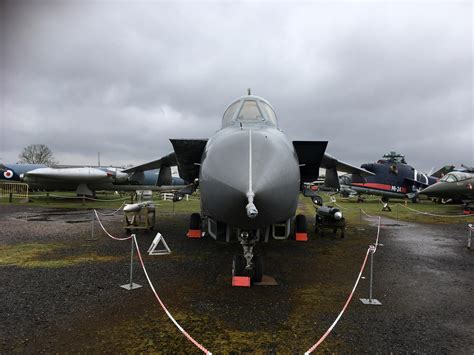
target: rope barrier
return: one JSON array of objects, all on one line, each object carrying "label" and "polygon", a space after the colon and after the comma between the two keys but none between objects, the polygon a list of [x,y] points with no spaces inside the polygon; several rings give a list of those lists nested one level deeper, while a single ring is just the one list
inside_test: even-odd
[{"label": "rope barrier", "polygon": [[132,239],[132,241],[135,245],[140,262],[140,263],[150,287],[160,305],[165,312],[168,317],[183,335],[198,348],[203,352],[209,355],[213,354],[202,345],[193,338],[175,319],[166,307],[159,296],[147,272],[137,241],[135,234],[130,235],[129,237],[121,238],[115,237],[108,232],[104,227],[98,216],[97,210],[94,209],[95,214],[100,225],[105,233],[110,237],[115,240],[127,240]]},{"label": "rope barrier", "polygon": [[[465,217],[473,217],[473,215],[460,214],[452,215],[448,215],[436,214],[428,212],[420,211],[409,207],[399,203],[398,203],[394,206],[401,206],[415,213],[420,214],[436,217],[456,218]],[[336,203],[333,204],[343,210],[359,210],[368,217],[373,218],[378,216],[369,215],[367,212],[360,208],[356,208],[344,207]]]},{"label": "rope barrier", "polygon": [[437,217],[455,218],[464,217],[474,217],[471,215],[460,214],[456,215],[445,215],[435,214],[427,212],[419,211],[415,209],[409,207],[402,204],[396,204],[403,207],[416,213],[421,214]]},{"label": "rope barrier", "polygon": [[202,345],[198,342],[181,327],[168,310],[158,295],[149,277],[143,261],[142,257],[136,238],[134,237],[134,241],[142,268],[149,284],[157,300],[168,317],[186,338],[202,351],[206,354],[212,355],[213,354]]},{"label": "rope barrier", "polygon": [[115,240],[120,240],[120,241],[132,239],[133,235],[126,237],[123,238],[115,237],[108,232],[103,225],[101,221],[97,212],[98,211],[94,209],[95,214],[98,222],[104,232],[111,238]]},{"label": "rope barrier", "polygon": [[341,311],[335,320],[320,339],[311,347],[304,353],[307,355],[313,352],[327,337],[329,335],[340,319],[348,306],[351,300],[360,280],[366,264],[369,254],[372,251],[370,246],[367,250],[363,263],[356,281],[352,290]]},{"label": "rope barrier", "polygon": [[326,339],[337,324],[350,303],[361,278],[367,262],[370,253],[374,254],[376,252],[378,244],[380,232],[381,219],[379,216],[377,235],[375,245],[370,245],[368,248],[359,273],[353,288],[346,301],[342,309],[338,315],[335,320],[319,340],[304,353],[307,355],[311,353]]},{"label": "rope barrier", "polygon": [[126,203],[124,201],[121,206],[118,209],[111,213],[103,213],[97,210],[95,210],[97,213],[103,216],[112,216],[114,215],[123,208]]},{"label": "rope barrier", "polygon": [[85,197],[79,196],[69,196],[53,195],[49,195],[45,194],[47,195],[30,195],[30,198],[50,198],[48,197],[59,199],[80,199],[80,200],[84,199],[96,201],[108,202],[112,202],[128,200],[129,198],[128,196],[126,197],[121,198],[117,199],[100,199],[89,197],[83,196]]},{"label": "rope barrier", "polygon": [[381,217],[379,216],[377,229],[377,233],[375,245],[375,249],[374,249],[373,253],[375,253],[379,244],[379,240],[381,225]]},{"label": "rope barrier", "polygon": [[374,216],[370,215],[362,209],[359,210],[366,215],[366,216],[370,218],[374,218],[378,216]]}]

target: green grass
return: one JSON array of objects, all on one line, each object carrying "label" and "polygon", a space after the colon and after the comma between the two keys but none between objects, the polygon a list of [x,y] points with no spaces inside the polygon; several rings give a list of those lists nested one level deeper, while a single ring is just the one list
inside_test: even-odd
[{"label": "green grass", "polygon": [[[365,216],[364,212],[372,216],[378,216],[390,218],[396,220],[411,222],[440,224],[463,223],[474,223],[474,215],[467,216],[463,215],[463,205],[449,205],[437,204],[429,200],[422,200],[418,203],[408,202],[406,206],[403,201],[399,200],[390,201],[389,205],[392,211],[382,211],[382,203],[376,198],[371,198],[362,203],[357,203],[355,199],[349,199],[336,197],[336,207],[340,206],[344,214],[345,218],[355,223]],[[325,204],[334,205],[332,202],[331,204],[329,195],[323,194]],[[412,210],[418,211],[423,213],[418,213]],[[425,213],[436,215],[436,216],[429,215]]]},{"label": "green grass", "polygon": [[107,262],[119,260],[121,258],[114,256],[101,256],[94,252],[85,254],[64,256],[58,255],[61,251],[69,248],[70,246],[62,244],[28,243],[22,243],[14,245],[4,245],[0,246],[0,266],[15,266],[25,268],[60,268],[83,263],[98,262]]},{"label": "green grass", "polygon": [[[96,201],[76,196],[74,192],[50,192],[48,198],[44,192],[35,192],[30,194],[29,201],[16,198],[10,203],[8,198],[0,198],[0,205],[6,205],[10,204],[15,205],[41,207],[71,209],[118,209],[124,203],[131,203],[131,194],[116,195],[112,193],[98,193],[96,197],[99,201]],[[189,197],[189,201],[183,200],[179,202],[165,201],[159,199],[160,194],[154,194],[153,198],[157,206],[158,213],[185,213],[199,212],[199,199],[198,195],[193,195]]]},{"label": "green grass", "polygon": [[[342,208],[347,221],[353,224],[363,224],[361,219],[364,215],[360,209],[373,216],[381,216],[403,221],[426,223],[436,223],[447,224],[451,223],[474,222],[474,215],[466,216],[462,215],[463,208],[459,205],[447,205],[437,204],[427,200],[423,200],[418,203],[408,202],[406,208],[402,201],[393,200],[389,203],[393,211],[382,211],[382,205],[376,197],[367,199],[362,203],[358,203],[353,199],[347,199],[337,196],[336,204]],[[130,194],[115,195],[114,193],[103,193],[97,194],[98,202],[87,199],[77,198],[74,192],[54,192],[45,197],[45,193],[31,193],[29,202],[15,198],[11,204],[16,205],[71,209],[117,209],[124,203],[130,203]],[[189,201],[184,200],[177,202],[159,200],[159,194],[155,193],[153,198],[156,204],[158,215],[167,215],[200,212],[199,192],[189,196]],[[299,212],[309,216],[314,216],[315,210],[310,199],[301,197],[302,203],[299,208]],[[327,194],[321,194],[326,204],[331,205],[330,198]],[[431,216],[412,211],[407,208],[411,208],[421,212],[429,213],[442,216]],[[1,198],[0,204],[10,204],[7,198]]]}]

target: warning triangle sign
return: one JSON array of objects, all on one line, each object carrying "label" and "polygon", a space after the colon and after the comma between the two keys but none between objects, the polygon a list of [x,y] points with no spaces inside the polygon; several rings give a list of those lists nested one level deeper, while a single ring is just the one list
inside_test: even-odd
[{"label": "warning triangle sign", "polygon": [[[166,255],[171,253],[171,251],[165,240],[163,236],[158,232],[148,250],[148,254],[151,255]],[[160,242],[162,242],[163,248],[157,250],[157,248]]]}]

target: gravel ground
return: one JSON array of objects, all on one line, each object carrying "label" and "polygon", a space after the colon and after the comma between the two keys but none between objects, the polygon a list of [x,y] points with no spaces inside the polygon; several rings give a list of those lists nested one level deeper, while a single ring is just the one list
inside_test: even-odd
[{"label": "gravel ground", "polygon": [[[90,212],[0,205],[0,294],[1,300],[0,353],[131,352],[198,352],[170,322],[155,300],[137,263],[134,281],[145,286],[129,292],[117,286],[128,282],[130,242],[117,242],[100,233],[97,241],[90,241]],[[184,237],[189,215],[163,213],[158,216],[158,229],[165,237],[173,252],[167,256],[144,256],[148,272],[165,303],[187,331],[214,353],[241,352],[302,353],[317,341],[337,316],[353,286],[368,245],[374,241],[376,229],[371,220],[363,230],[349,228],[344,239],[329,235],[321,239],[310,233],[310,242],[272,241],[259,250],[265,256],[266,272],[278,281],[278,286],[261,286],[248,289],[230,287],[231,255],[241,251],[238,243],[215,242],[209,238],[190,240]],[[323,352],[358,352],[474,353],[473,280],[474,255],[466,247],[466,224],[436,225],[416,224],[383,220],[380,247],[374,257],[374,297],[383,302],[382,306],[365,306],[357,299],[368,296],[368,279],[362,280],[352,302],[339,323],[319,349]],[[106,228],[117,236],[124,236],[120,216],[104,217]],[[140,232],[139,238],[140,249],[145,252],[154,236],[155,232]]]}]

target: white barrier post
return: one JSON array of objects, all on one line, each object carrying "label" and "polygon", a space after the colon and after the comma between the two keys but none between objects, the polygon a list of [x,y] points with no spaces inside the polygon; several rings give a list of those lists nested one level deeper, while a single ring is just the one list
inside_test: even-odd
[{"label": "white barrier post", "polygon": [[376,299],[373,298],[373,256],[375,252],[375,247],[371,245],[370,250],[371,255],[370,266],[370,270],[369,291],[369,297],[368,299],[364,298],[359,299],[363,304],[370,305],[382,305],[382,303]]},{"label": "white barrier post", "polygon": [[97,238],[95,236],[95,232],[94,228],[95,222],[95,212],[96,211],[92,210],[91,228],[91,237],[86,240],[89,241],[97,241]]},{"label": "white barrier post", "polygon": [[469,224],[468,226],[469,228],[469,232],[467,248],[470,249],[471,249],[472,232],[474,228],[473,224]]},{"label": "white barrier post", "polygon": [[127,290],[131,290],[136,289],[142,287],[141,285],[134,283],[133,282],[133,265],[134,247],[135,247],[134,240],[136,238],[135,234],[134,234],[131,239],[131,249],[130,268],[130,282],[131,283],[119,286]]}]

